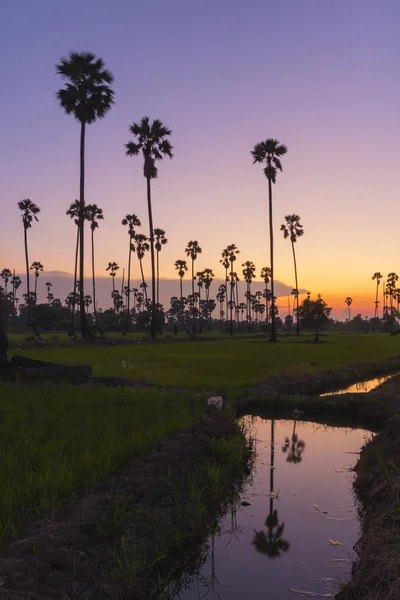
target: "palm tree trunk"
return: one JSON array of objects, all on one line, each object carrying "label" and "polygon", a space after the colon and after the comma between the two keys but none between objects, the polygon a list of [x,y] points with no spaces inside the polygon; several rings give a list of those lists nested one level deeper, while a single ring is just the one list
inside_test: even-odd
[{"label": "palm tree trunk", "polygon": [[[151,329],[150,334],[151,338],[155,339],[156,335],[156,288],[155,267],[154,244],[153,217],[152,219],[151,192],[150,177],[146,177],[147,185],[147,192],[148,214],[149,218],[150,240],[151,262],[152,288],[152,306]],[[147,298],[147,292],[146,294],[146,300]]]},{"label": "palm tree trunk", "polygon": [[225,268],[225,278],[226,296],[226,314],[225,318],[226,324],[226,331],[228,331],[228,314],[229,316],[228,307],[228,287],[227,289],[228,281],[228,268]]},{"label": "palm tree trunk", "polygon": [[194,260],[192,257],[192,334],[194,335],[196,334],[195,313],[195,306],[194,285]]},{"label": "palm tree trunk", "polygon": [[298,283],[297,264],[295,252],[294,244],[292,241],[292,249],[294,264],[295,277],[296,295],[296,335],[299,335],[300,331],[299,324],[299,294]]},{"label": "palm tree trunk", "polygon": [[76,294],[77,274],[78,264],[79,242],[79,233],[80,229],[78,224],[77,231],[76,247],[75,254],[74,277],[73,295],[72,312],[71,335],[74,335],[75,325],[75,305],[76,307],[75,300]]},{"label": "palm tree trunk", "polygon": [[27,295],[28,311],[30,322],[34,335],[39,336],[39,333],[36,327],[33,319],[31,299],[30,292],[30,288],[29,265],[28,248],[27,233],[27,229],[28,228],[24,227],[24,235],[25,257],[26,266],[27,286]]},{"label": "palm tree trunk", "polygon": [[0,291],[0,368],[6,365],[7,363],[8,340],[4,324],[4,315],[3,296]]},{"label": "palm tree trunk", "polygon": [[93,295],[93,308],[95,320],[96,325],[100,335],[104,335],[104,333],[99,323],[96,305],[96,296],[95,279],[95,275],[94,242],[94,229],[92,229],[91,232],[91,236],[92,258],[92,273]]},{"label": "palm tree trunk", "polygon": [[157,281],[157,293],[156,297],[157,299],[157,305],[159,305],[159,251],[157,250],[156,260],[157,262],[156,269],[157,267],[157,275],[156,273]]},{"label": "palm tree trunk", "polygon": [[143,270],[142,259],[139,259],[141,275],[142,277],[143,286],[144,296],[146,301],[148,300],[147,289],[145,283],[144,271]]},{"label": "palm tree trunk", "polygon": [[79,292],[80,318],[81,334],[83,338],[89,337],[90,333],[86,318],[84,294],[84,220],[85,202],[84,193],[85,171],[85,122],[82,120],[81,125],[80,152],[80,217],[79,222],[80,234],[79,238],[80,250],[80,254],[79,277],[80,281]]},{"label": "palm tree trunk", "polygon": [[37,289],[38,277],[35,273],[35,283],[34,292],[36,300],[37,302]]},{"label": "palm tree trunk", "polygon": [[230,335],[233,335],[233,284],[232,286],[233,280],[233,262],[231,262],[230,283],[230,329],[229,331]]},{"label": "palm tree trunk", "polygon": [[277,342],[276,330],[275,309],[274,282],[274,256],[273,233],[272,203],[272,182],[270,176],[268,179],[269,205],[269,222],[270,244],[270,253],[271,275],[271,314],[271,333],[270,342]]},{"label": "palm tree trunk", "polygon": [[127,313],[125,325],[123,331],[123,336],[124,334],[125,336],[129,329],[130,321],[130,286],[131,264],[131,237],[129,234],[129,247],[128,262],[127,285],[128,290],[127,291]]}]

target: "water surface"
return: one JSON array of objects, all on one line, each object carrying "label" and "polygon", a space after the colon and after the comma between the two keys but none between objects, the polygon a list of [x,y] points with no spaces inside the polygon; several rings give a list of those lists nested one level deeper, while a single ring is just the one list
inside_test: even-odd
[{"label": "water surface", "polygon": [[240,506],[235,514],[227,514],[221,519],[216,534],[209,538],[202,552],[202,563],[195,577],[186,575],[184,587],[175,597],[184,600],[212,599],[231,600],[294,600],[298,598],[330,598],[338,590],[339,582],[347,577],[351,569],[352,549],[358,538],[359,526],[352,490],[353,474],[351,470],[357,460],[358,452],[370,434],[362,430],[327,427],[311,423],[267,420],[245,417],[252,425],[256,440],[256,459],[251,479],[244,488],[239,501],[249,505]]},{"label": "water surface", "polygon": [[358,382],[345,388],[341,389],[337,391],[325,393],[319,396],[330,396],[339,394],[356,393],[367,393],[371,391],[390,379],[400,374],[398,373],[389,375],[375,378],[366,381]]}]

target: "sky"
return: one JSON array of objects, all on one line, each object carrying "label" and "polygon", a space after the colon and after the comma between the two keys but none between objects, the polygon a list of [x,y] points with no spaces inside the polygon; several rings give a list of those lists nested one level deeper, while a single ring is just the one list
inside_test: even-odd
[{"label": "sky", "polygon": [[[71,50],[89,50],[102,57],[115,77],[115,105],[104,119],[89,126],[87,134],[86,200],[103,208],[105,219],[96,233],[96,273],[102,276],[109,261],[116,261],[122,269],[127,263],[128,237],[120,222],[126,213],[136,213],[142,221],[142,232],[148,233],[145,188],[141,160],[124,156],[124,144],[130,139],[128,126],[145,115],[160,119],[172,129],[173,160],[166,159],[159,165],[159,179],[153,183],[154,224],[167,232],[168,244],[162,250],[162,277],[175,277],[173,263],[184,255],[187,242],[195,238],[203,249],[197,268],[211,267],[221,278],[220,253],[227,244],[237,243],[241,261],[254,260],[258,271],[269,262],[269,246],[266,180],[259,165],[252,165],[250,151],[256,142],[273,136],[289,147],[274,189],[275,277],[287,287],[295,286],[290,244],[278,230],[286,214],[299,213],[306,234],[296,243],[300,287],[325,298],[338,316],[346,316],[345,296],[352,296],[354,312],[372,313],[374,296],[373,272],[399,271],[397,241],[400,212],[398,176],[400,153],[400,35],[400,3],[396,0],[383,0],[379,5],[369,0],[273,0],[204,0],[200,3],[177,0],[144,2],[91,0],[62,2],[51,0],[2,0],[0,6],[0,45],[2,88],[0,99],[0,268],[24,270],[23,233],[17,202],[27,197],[41,207],[40,220],[29,231],[30,262],[40,260],[48,271],[72,272],[76,228],[64,214],[70,203],[79,196],[79,125],[57,105],[55,94],[62,84],[54,65]],[[133,277],[139,277],[136,262]],[[90,274],[89,252],[86,273]]]}]

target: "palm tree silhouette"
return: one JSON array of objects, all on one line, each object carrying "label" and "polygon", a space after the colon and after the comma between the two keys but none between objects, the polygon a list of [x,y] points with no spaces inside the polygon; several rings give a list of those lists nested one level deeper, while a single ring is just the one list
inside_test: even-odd
[{"label": "palm tree silhouette", "polygon": [[233,269],[237,254],[241,253],[240,252],[234,243],[227,246],[226,250],[230,266],[229,283],[230,281],[230,298],[229,302],[230,316],[230,327],[229,331],[230,335],[233,335],[233,309],[235,304],[234,301],[234,292],[236,281],[237,276]]},{"label": "palm tree silhouette", "polygon": [[168,241],[165,235],[165,231],[162,229],[156,228],[154,229],[155,243],[155,248],[157,253],[156,260],[156,272],[157,284],[156,301],[159,306],[159,283],[160,279],[159,274],[159,255],[161,251],[163,245],[166,245]]},{"label": "palm tree silhouette", "polygon": [[144,291],[146,301],[148,300],[147,291],[147,285],[145,280],[142,261],[144,257],[146,252],[149,251],[150,247],[147,236],[143,234],[136,234],[134,238],[133,250],[136,251],[137,257],[139,261],[140,269],[142,278],[142,282],[141,286]]},{"label": "palm tree silhouette", "polygon": [[[230,265],[229,256],[229,250],[227,246],[222,252],[220,262],[225,270],[225,286],[227,286],[229,280],[228,275],[228,270]],[[226,331],[228,331],[228,299],[227,288],[226,290],[226,294],[225,298],[226,304],[226,312],[225,310],[226,316]]]},{"label": "palm tree silhouette", "polygon": [[263,296],[265,299],[266,325],[269,321],[269,310],[268,306],[270,294],[269,296],[268,282],[269,283],[271,279],[271,271],[270,267],[263,267],[261,270],[261,277],[265,284],[265,287]]},{"label": "palm tree silhouette", "polygon": [[138,217],[134,214],[127,214],[122,220],[122,225],[128,226],[129,244],[128,263],[127,286],[127,317],[123,332],[125,335],[129,329],[130,321],[130,295],[131,291],[130,288],[131,266],[131,255],[134,248],[132,242],[132,241],[136,234],[135,228],[141,226],[141,223]]},{"label": "palm tree silhouette", "polygon": [[90,224],[91,232],[91,248],[92,270],[93,301],[93,309],[96,326],[101,336],[105,334],[101,327],[99,323],[96,304],[96,296],[95,273],[95,261],[94,238],[94,233],[95,229],[99,227],[98,221],[104,219],[103,213],[102,209],[95,204],[91,204],[86,206],[87,218]]},{"label": "palm tree silhouette", "polygon": [[285,442],[282,448],[282,452],[288,454],[286,459],[288,463],[295,464],[299,464],[302,460],[302,455],[305,449],[306,444],[303,440],[299,439],[296,433],[296,427],[297,421],[293,421],[293,430],[291,438],[285,437]]},{"label": "palm tree silhouette", "polygon": [[210,297],[209,299],[210,289],[211,285],[215,276],[213,270],[210,268],[205,268],[202,272],[202,278],[205,290],[206,300],[206,310],[207,330],[208,326],[210,317]]},{"label": "palm tree silhouette", "polygon": [[46,281],[45,286],[47,290],[47,298],[48,304],[52,304],[51,303],[54,298],[53,294],[51,292],[52,284],[51,282],[47,282]]},{"label": "palm tree silhouette", "polygon": [[[295,281],[295,288],[298,292],[299,288],[298,283],[297,264],[296,259],[295,248],[294,244],[296,243],[298,238],[304,234],[304,229],[300,222],[300,217],[295,214],[290,215],[285,215],[285,223],[281,225],[281,231],[283,231],[284,239],[290,239],[292,247],[293,259],[294,263]],[[299,323],[299,295],[297,292],[296,299],[296,333],[298,336],[300,332]]]},{"label": "palm tree silhouette", "polygon": [[372,278],[373,281],[376,280],[376,289],[375,308],[374,317],[377,318],[378,316],[378,310],[379,302],[378,297],[380,280],[381,280],[383,276],[380,272],[375,272]]},{"label": "palm tree silhouette", "polygon": [[84,295],[84,232],[85,210],[85,144],[86,126],[105,116],[114,103],[114,93],[110,86],[113,82],[113,75],[105,67],[104,61],[90,52],[70,52],[67,58],[62,58],[56,68],[58,73],[66,83],[65,87],[57,91],[57,95],[60,105],[67,114],[72,114],[81,125],[80,138],[80,166],[79,233],[80,255],[79,276],[81,284],[79,290],[80,300],[80,320],[82,337],[88,337],[90,333],[86,317]]},{"label": "palm tree silhouette", "polygon": [[218,288],[218,294],[217,292],[216,298],[220,305],[220,320],[221,324],[220,328],[222,332],[222,325],[224,313],[223,306],[224,308],[224,304],[226,297],[226,285],[224,284],[220,284]]},{"label": "palm tree silhouette", "polygon": [[392,313],[393,304],[393,300],[396,287],[396,284],[399,278],[397,274],[394,272],[392,272],[388,274],[386,284],[386,290],[389,297],[390,298],[389,303],[390,301],[390,310]]},{"label": "palm tree silhouette", "polygon": [[158,178],[158,169],[155,162],[167,156],[172,159],[173,158],[171,142],[166,138],[171,135],[171,130],[167,127],[158,119],[151,122],[149,117],[143,117],[139,123],[133,123],[130,127],[130,132],[134,137],[135,141],[131,141],[126,144],[126,154],[129,156],[137,156],[141,151],[144,162],[143,171],[147,186],[147,197],[150,237],[151,264],[152,280],[152,303],[151,336],[154,339],[156,335],[156,283],[155,270],[154,239],[153,222],[151,198],[151,180]]},{"label": "palm tree silhouette", "polygon": [[5,287],[5,295],[7,295],[8,291],[8,283],[12,276],[11,270],[7,268],[4,268],[0,273],[0,277],[3,279]]},{"label": "palm tree silhouette", "polygon": [[254,535],[253,544],[258,552],[265,555],[269,558],[279,558],[285,552],[289,551],[289,542],[282,538],[284,532],[285,524],[279,524],[278,513],[276,509],[274,511],[274,499],[273,495],[274,489],[274,475],[275,441],[274,437],[275,421],[271,419],[270,465],[270,490],[269,513],[266,519],[265,524],[268,531],[255,530]]},{"label": "palm tree silhouette", "polygon": [[34,261],[29,269],[34,271],[35,280],[34,293],[37,298],[37,285],[40,272],[43,272],[44,268],[42,263],[39,261]]},{"label": "palm tree silhouette", "polygon": [[14,272],[11,282],[12,280],[12,287],[13,303],[14,307],[18,301],[18,299],[16,297],[16,292],[19,288],[21,286],[22,282],[19,276],[15,276],[15,269]]},{"label": "palm tree silhouette", "polygon": [[350,307],[353,301],[351,297],[346,297],[345,302],[348,307],[348,319],[350,323],[351,312],[350,311]]},{"label": "palm tree silhouette", "polygon": [[75,224],[77,227],[77,233],[75,253],[74,274],[74,286],[73,299],[74,301],[71,308],[72,310],[72,314],[71,335],[74,334],[75,324],[75,303],[77,284],[77,271],[78,267],[79,245],[79,239],[80,229],[79,224],[80,204],[79,200],[76,199],[70,206],[68,210],[66,211],[66,215],[73,219]]},{"label": "palm tree silhouette", "polygon": [[243,269],[242,272],[244,279],[246,283],[246,292],[245,296],[246,300],[246,316],[249,329],[250,327],[251,318],[250,309],[251,305],[250,304],[251,288],[251,284],[255,276],[255,264],[251,261],[245,261],[242,265]]},{"label": "palm tree silhouette", "polygon": [[265,164],[264,173],[268,181],[269,205],[269,222],[270,244],[271,292],[272,297],[271,300],[272,305],[271,316],[271,334],[270,341],[275,342],[277,341],[276,331],[275,310],[274,279],[274,254],[273,231],[272,204],[272,184],[276,183],[277,170],[282,170],[282,166],[280,158],[287,153],[287,147],[275,139],[270,138],[262,142],[256,144],[251,152],[253,159],[253,164],[258,163]]},{"label": "palm tree silhouette", "polygon": [[195,282],[195,277],[194,273],[195,263],[197,256],[203,251],[196,240],[193,241],[189,241],[185,250],[186,255],[191,258],[192,266],[192,297],[193,295],[192,304],[192,333],[194,336],[196,332],[195,315],[195,303],[196,305],[194,288]]},{"label": "palm tree silhouette", "polygon": [[110,275],[112,278],[112,294],[115,290],[115,279],[116,273],[119,269],[119,265],[115,262],[109,262],[107,267],[106,270],[106,271],[110,271]]},{"label": "palm tree silhouette", "polygon": [[29,199],[25,199],[18,202],[18,206],[22,213],[22,220],[24,232],[25,261],[26,265],[27,293],[27,300],[29,317],[34,335],[40,336],[33,319],[32,308],[32,301],[30,289],[29,266],[28,248],[27,231],[32,225],[33,220],[38,221],[37,215],[40,211],[39,207]]},{"label": "palm tree silhouette", "polygon": [[3,294],[3,293],[0,289],[0,368],[7,365],[8,340],[5,327],[4,318]]}]

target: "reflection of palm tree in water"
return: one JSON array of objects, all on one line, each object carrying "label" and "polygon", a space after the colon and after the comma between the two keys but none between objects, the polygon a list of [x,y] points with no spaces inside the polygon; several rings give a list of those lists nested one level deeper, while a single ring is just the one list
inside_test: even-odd
[{"label": "reflection of palm tree in water", "polygon": [[267,528],[267,532],[260,530],[255,532],[254,538],[252,542],[258,552],[265,555],[269,558],[276,558],[280,557],[282,553],[289,551],[289,541],[282,539],[285,523],[280,524],[277,510],[273,508],[274,498],[274,470],[275,448],[274,434],[275,432],[275,421],[271,420],[271,440],[270,463],[270,492],[269,513],[265,522]]},{"label": "reflection of palm tree in water", "polygon": [[299,464],[302,460],[302,455],[305,449],[305,442],[299,438],[295,431],[296,427],[296,421],[294,421],[293,430],[291,440],[287,437],[285,439],[285,443],[282,447],[282,452],[284,453],[288,452],[287,462],[294,464]]}]

